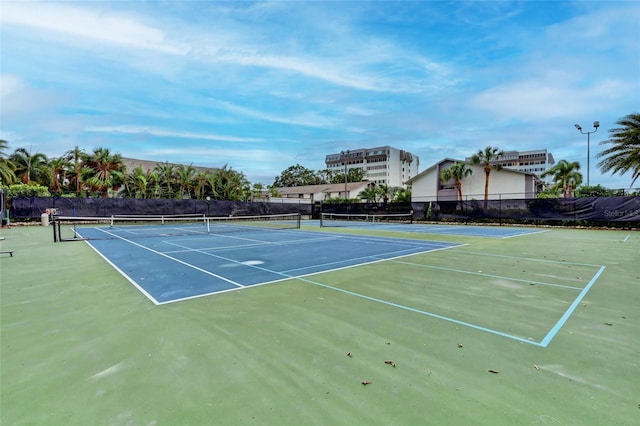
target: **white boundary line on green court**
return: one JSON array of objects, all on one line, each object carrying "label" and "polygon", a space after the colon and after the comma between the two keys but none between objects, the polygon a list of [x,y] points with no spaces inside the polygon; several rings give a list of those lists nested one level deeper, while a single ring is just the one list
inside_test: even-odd
[{"label": "white boundary line on green court", "polygon": [[507,255],[495,254],[483,252],[472,251],[462,250],[458,250],[458,252],[463,253],[477,255],[486,256],[507,258],[511,259],[533,261],[533,262],[552,263],[563,264],[579,266],[598,267],[603,265],[590,264],[574,262],[568,262],[564,260],[539,259],[533,258],[515,256]]}]

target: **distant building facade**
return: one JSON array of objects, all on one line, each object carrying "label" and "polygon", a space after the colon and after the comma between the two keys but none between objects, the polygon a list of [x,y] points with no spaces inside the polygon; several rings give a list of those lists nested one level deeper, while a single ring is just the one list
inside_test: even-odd
[{"label": "distant building facade", "polygon": [[[129,173],[135,169],[135,168],[140,167],[145,173],[153,171],[157,165],[162,165],[168,162],[160,162],[123,157],[122,160],[127,172]],[[194,169],[204,171],[215,171],[216,168],[196,166],[192,166]],[[174,166],[182,166],[180,165],[188,166],[188,165],[173,163],[167,163]]]},{"label": "distant building facade", "polygon": [[376,184],[385,184],[391,187],[406,187],[405,182],[414,177],[419,173],[419,157],[406,151],[397,149],[389,146],[351,150],[326,155],[325,162],[326,168],[335,174],[343,174],[350,169],[357,168],[361,168],[364,172],[365,179]]},{"label": "distant building facade", "polygon": [[[500,165],[505,168],[520,171],[520,172],[534,174],[539,177],[543,173],[551,168],[555,163],[555,161],[552,154],[547,151],[547,149],[540,149],[542,150],[521,151],[505,151],[501,157],[491,163]],[[469,156],[465,161],[470,162],[471,158]]]},{"label": "distant building facade", "polygon": [[[305,200],[311,202],[319,202],[334,198],[358,198],[359,193],[368,188],[372,183],[364,182],[349,182],[345,185],[344,183],[334,184],[324,184],[303,186],[291,187],[281,187],[277,188],[278,196],[269,196],[270,202],[278,202],[282,200]],[[262,196],[266,199],[269,191],[265,191]]]}]

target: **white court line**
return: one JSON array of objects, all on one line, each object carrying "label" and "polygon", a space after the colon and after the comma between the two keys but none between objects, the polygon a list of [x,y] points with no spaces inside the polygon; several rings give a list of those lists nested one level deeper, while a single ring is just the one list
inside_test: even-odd
[{"label": "white court line", "polygon": [[[284,245],[314,243],[320,241],[336,240],[340,237],[327,237],[325,238],[317,238],[301,240],[291,240],[279,242],[275,242],[263,241],[259,243],[230,246],[217,247],[189,248],[181,250],[176,250],[164,251],[164,253],[185,253],[195,251],[205,251],[209,252],[214,251],[232,251],[232,250],[273,245],[277,246]],[[193,239],[180,239],[176,242],[186,242],[193,241]],[[177,243],[164,240],[163,243],[174,245]]]},{"label": "white court line", "polygon": [[121,240],[146,250],[163,257],[167,258],[183,265],[219,279],[241,288],[244,288],[245,286],[232,280],[228,279],[224,277],[178,259],[158,251],[122,237],[102,229],[96,228],[98,230],[109,235],[111,235]]},{"label": "white court line", "polygon": [[466,274],[488,277],[502,279],[510,281],[521,282],[529,284],[537,284],[546,286],[570,289],[575,290],[582,290],[583,287],[570,286],[566,285],[537,281],[520,279],[497,275],[483,273],[471,271],[462,270],[453,268],[441,267],[430,265],[419,264],[408,262],[394,261],[394,262],[422,268],[433,269]]},{"label": "white court line", "polygon": [[533,261],[534,262],[553,263],[570,265],[579,266],[585,266],[598,268],[603,265],[590,264],[580,263],[574,262],[560,261],[545,259],[541,259],[522,257],[506,255],[495,254],[482,252],[460,250],[457,252],[468,254],[496,257],[512,259],[521,260]]}]

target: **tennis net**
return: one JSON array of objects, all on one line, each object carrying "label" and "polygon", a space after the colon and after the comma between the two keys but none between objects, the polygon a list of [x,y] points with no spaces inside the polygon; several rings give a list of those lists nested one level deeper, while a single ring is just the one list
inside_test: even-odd
[{"label": "tennis net", "polygon": [[320,227],[327,227],[354,226],[369,226],[377,224],[409,224],[413,223],[413,216],[411,213],[401,214],[355,214],[333,213],[321,213],[320,218]]},{"label": "tennis net", "polygon": [[300,213],[291,214],[248,216],[211,217],[204,215],[192,215],[184,216],[164,215],[152,216],[146,215],[95,217],[58,216],[53,219],[54,241],[68,241],[106,239],[124,239],[205,235],[235,232],[245,232],[269,230],[294,229],[300,229]]}]

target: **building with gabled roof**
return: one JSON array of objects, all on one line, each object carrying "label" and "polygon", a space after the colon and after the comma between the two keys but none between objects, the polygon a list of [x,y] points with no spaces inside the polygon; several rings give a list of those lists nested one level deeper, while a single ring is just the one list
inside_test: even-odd
[{"label": "building with gabled roof", "polygon": [[[463,197],[469,200],[475,199],[479,200],[484,199],[485,173],[482,165],[474,165],[464,161],[446,158],[434,164],[406,182],[411,187],[412,201],[418,202],[425,201],[454,201],[458,199],[458,194],[453,180],[442,182],[440,178],[442,172],[454,164],[464,162],[473,173],[461,180]],[[535,174],[505,168],[501,170],[493,170],[490,175],[489,186],[489,199],[526,199],[535,198],[538,179]]]}]

